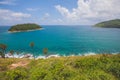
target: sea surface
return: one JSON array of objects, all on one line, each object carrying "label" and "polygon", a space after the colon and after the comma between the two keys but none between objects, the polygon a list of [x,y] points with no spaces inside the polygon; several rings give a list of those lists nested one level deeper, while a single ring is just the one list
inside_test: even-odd
[{"label": "sea surface", "polygon": [[[24,54],[30,53],[35,55],[38,56],[43,55],[43,48],[48,48],[49,51],[48,54],[53,54],[63,56],[77,55],[90,54],[94,54],[111,53],[120,53],[120,29],[116,28],[101,28],[95,27],[88,25],[79,25],[75,26],[71,25],[43,25],[41,26],[45,29],[33,31],[27,32],[9,33],[7,30],[11,27],[9,26],[0,26],[0,43],[3,43],[7,45],[7,52],[9,52],[9,50],[13,50],[21,53]],[[34,42],[35,44],[33,49],[29,46],[30,42]]]}]

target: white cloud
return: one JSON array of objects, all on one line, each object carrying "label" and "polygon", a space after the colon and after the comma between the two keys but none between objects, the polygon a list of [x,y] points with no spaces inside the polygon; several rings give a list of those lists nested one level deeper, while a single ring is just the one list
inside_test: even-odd
[{"label": "white cloud", "polygon": [[2,22],[6,24],[8,23],[12,23],[19,22],[20,20],[20,22],[25,20],[26,19],[27,19],[31,17],[31,14],[24,13],[20,12],[16,12],[6,9],[0,9],[0,22]]},{"label": "white cloud", "polygon": [[74,23],[78,24],[85,23],[89,24],[94,23],[98,21],[112,19],[116,18],[120,18],[120,4],[119,6],[120,0],[78,0],[77,4],[78,6],[77,8],[73,8],[71,12],[69,9],[68,9],[62,6],[58,5],[55,6],[55,7],[66,20],[68,23]]},{"label": "white cloud", "polygon": [[57,19],[52,20],[52,21],[55,25],[56,22],[58,24],[63,22],[63,20],[59,18]]},{"label": "white cloud", "polygon": [[25,10],[32,11],[37,11],[41,9],[37,8],[28,8]]},{"label": "white cloud", "polygon": [[43,22],[45,19],[45,22],[48,18],[49,20],[50,14],[49,13],[45,13],[41,19]]},{"label": "white cloud", "polygon": [[15,5],[15,1],[17,0],[1,0],[0,3],[2,5]]},{"label": "white cloud", "polygon": [[48,17],[51,15],[49,13],[44,13],[46,14],[43,16]]},{"label": "white cloud", "polygon": [[70,13],[68,9],[63,7],[59,5],[55,6],[58,11],[64,16],[68,17],[70,14]]}]

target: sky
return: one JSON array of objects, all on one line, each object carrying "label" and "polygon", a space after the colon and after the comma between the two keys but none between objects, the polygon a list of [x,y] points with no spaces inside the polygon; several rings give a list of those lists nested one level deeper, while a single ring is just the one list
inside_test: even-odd
[{"label": "sky", "polygon": [[92,25],[97,23],[103,21],[114,19],[120,19],[120,0],[0,0],[0,25],[12,25],[24,23],[34,23],[42,25]]}]

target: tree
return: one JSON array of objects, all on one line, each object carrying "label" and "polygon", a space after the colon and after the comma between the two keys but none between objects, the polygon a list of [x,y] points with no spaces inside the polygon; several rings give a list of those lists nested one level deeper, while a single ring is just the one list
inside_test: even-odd
[{"label": "tree", "polygon": [[13,55],[13,59],[14,57],[14,50],[10,50],[10,54]]},{"label": "tree", "polygon": [[8,45],[2,44],[0,44],[0,47],[1,53],[0,53],[2,58],[5,58],[5,54],[7,46]]},{"label": "tree", "polygon": [[44,48],[43,51],[43,52],[45,56],[48,52],[48,48]]},{"label": "tree", "polygon": [[[32,50],[33,50],[34,44],[35,46],[34,42],[30,42],[30,44],[29,44]],[[35,55],[33,54],[34,59],[35,59]]]},{"label": "tree", "polygon": [[0,52],[0,57],[5,58],[5,54],[1,51]]},{"label": "tree", "polygon": [[33,48],[34,46],[34,42],[30,42],[30,47]]},{"label": "tree", "polygon": [[19,56],[20,52],[16,52],[17,56],[18,54],[18,58],[21,57]]},{"label": "tree", "polygon": [[7,48],[7,45],[3,44],[0,44],[0,48],[4,50]]}]

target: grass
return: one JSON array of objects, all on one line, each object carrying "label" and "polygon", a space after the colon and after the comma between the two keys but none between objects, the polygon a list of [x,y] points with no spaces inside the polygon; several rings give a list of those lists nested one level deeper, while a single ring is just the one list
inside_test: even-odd
[{"label": "grass", "polygon": [[[0,59],[0,80],[119,80],[120,78],[120,54],[114,55],[106,54],[108,55],[104,55],[86,56],[81,56],[63,57],[56,58],[40,59],[36,60],[28,59],[15,59],[11,58],[7,59]],[[14,63],[18,63],[21,61],[25,61],[30,63],[24,67],[22,66],[16,67],[18,68],[10,69],[10,65]]]}]

